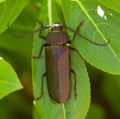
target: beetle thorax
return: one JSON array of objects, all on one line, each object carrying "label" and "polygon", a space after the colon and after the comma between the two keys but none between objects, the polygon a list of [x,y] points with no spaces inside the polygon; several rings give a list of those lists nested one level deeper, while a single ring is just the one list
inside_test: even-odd
[{"label": "beetle thorax", "polygon": [[[67,42],[68,40],[68,35],[63,31],[55,31],[57,32],[53,31],[55,32],[52,31],[48,33],[46,43],[47,43],[51,44],[49,43],[54,44],[63,44]],[[57,26],[56,29],[54,30],[59,30],[57,28],[58,28]]]}]

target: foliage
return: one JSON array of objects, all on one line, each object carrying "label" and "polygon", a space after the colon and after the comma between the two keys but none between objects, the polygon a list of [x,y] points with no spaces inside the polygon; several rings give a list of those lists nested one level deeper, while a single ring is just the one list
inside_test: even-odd
[{"label": "foliage", "polygon": [[[0,96],[1,98],[5,97],[5,99],[10,96],[4,97],[7,95],[16,90],[21,89],[21,84],[18,78],[18,75],[26,91],[27,90],[28,95],[32,95],[30,82],[31,76],[31,67],[30,63],[31,57],[39,54],[40,48],[44,41],[38,38],[38,32],[34,36],[33,53],[31,56],[32,42],[33,37],[28,37],[20,39],[14,37],[8,32],[7,28],[9,23],[10,29],[13,33],[18,35],[33,31],[35,28],[39,28],[39,25],[35,26],[38,19],[42,21],[44,25],[51,24],[55,22],[59,22],[68,26],[73,29],[76,29],[81,20],[83,22],[83,26],[81,26],[79,33],[93,41],[97,43],[105,43],[110,39],[110,43],[106,46],[97,46],[86,41],[78,36],[77,36],[75,41],[72,45],[72,47],[76,48],[79,52],[82,55],[83,59],[79,58],[75,52],[71,52],[71,65],[76,72],[77,76],[77,85],[78,99],[74,101],[74,92],[72,89],[72,95],[70,99],[67,103],[63,104],[55,104],[49,99],[46,83],[44,83],[44,95],[42,99],[38,101],[34,101],[34,118],[49,119],[47,118],[58,119],[85,119],[85,117],[88,119],[98,118],[102,119],[107,117],[111,118],[115,117],[116,119],[120,117],[119,113],[120,111],[119,97],[120,93],[120,77],[115,75],[120,75],[120,43],[119,39],[120,19],[120,14],[119,1],[111,0],[108,4],[107,0],[86,0],[38,0],[33,1],[25,0],[11,0],[0,0],[0,39],[0,56],[6,60],[0,59]],[[41,94],[41,77],[45,70],[45,59],[43,51],[41,58],[36,60],[32,60],[32,67],[33,89],[34,96],[37,97]],[[10,116],[3,116],[6,112],[0,108],[1,113],[0,118],[5,119],[10,119]],[[90,103],[90,91],[92,94],[92,104],[89,112],[87,116]],[[71,41],[73,33],[69,31],[65,31],[69,34],[69,38]],[[90,82],[89,83],[88,73],[89,71]],[[102,72],[103,71],[109,73],[109,75]],[[90,83],[91,81],[91,92],[90,89]],[[91,65],[97,68],[97,69],[90,66]],[[72,88],[74,84],[72,81]],[[109,111],[106,111],[108,108],[109,107]],[[12,115],[11,112],[11,118],[13,119]],[[0,105],[2,104],[2,98]],[[24,9],[25,5],[27,7]],[[46,30],[45,34],[48,32]],[[87,73],[86,66],[88,70]],[[9,62],[10,64],[6,63]],[[86,64],[89,63],[90,65]]]}]

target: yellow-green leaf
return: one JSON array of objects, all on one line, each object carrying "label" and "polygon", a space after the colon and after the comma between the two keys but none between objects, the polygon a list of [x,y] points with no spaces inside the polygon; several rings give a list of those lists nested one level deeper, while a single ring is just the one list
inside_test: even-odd
[{"label": "yellow-green leaf", "polygon": [[10,65],[10,64],[6,62],[6,61],[1,58],[0,59],[0,99],[15,91],[16,91],[22,88],[22,86],[17,76],[17,75],[13,69]]},{"label": "yellow-green leaf", "polygon": [[5,1],[2,0],[0,3],[0,33],[1,33],[5,30],[7,29],[9,23],[9,26],[17,17],[23,9],[25,6],[29,1],[30,0],[3,0]]}]

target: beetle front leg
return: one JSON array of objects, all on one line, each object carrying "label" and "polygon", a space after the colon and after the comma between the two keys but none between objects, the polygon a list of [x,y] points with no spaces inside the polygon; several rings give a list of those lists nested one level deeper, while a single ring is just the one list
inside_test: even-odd
[{"label": "beetle front leg", "polygon": [[72,43],[74,41],[78,31],[83,24],[83,22],[80,22],[75,31],[73,37],[71,41]]},{"label": "beetle front leg", "polygon": [[75,99],[77,99],[77,95],[76,84],[76,73],[72,68],[71,71],[74,75],[74,93]]},{"label": "beetle front leg", "polygon": [[46,75],[46,71],[42,76],[41,89],[41,95],[37,98],[34,100],[40,100],[44,94],[43,87],[43,83],[44,85],[43,80]]},{"label": "beetle front leg", "polygon": [[36,21],[40,24],[41,28],[42,28],[44,29],[40,30],[39,35],[39,37],[45,40],[46,40],[46,37],[41,35],[43,30],[47,28],[46,27],[45,28],[43,24],[40,20]]},{"label": "beetle front leg", "polygon": [[70,40],[66,43],[71,44],[73,43],[78,32],[80,28],[83,24],[83,20],[82,22],[80,22],[75,31],[68,27],[66,28],[69,30],[73,32],[74,32],[74,34],[72,40]]}]

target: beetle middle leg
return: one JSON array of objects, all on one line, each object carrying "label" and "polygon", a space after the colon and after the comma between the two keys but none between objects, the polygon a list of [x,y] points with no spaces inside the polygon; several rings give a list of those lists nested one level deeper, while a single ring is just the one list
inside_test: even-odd
[{"label": "beetle middle leg", "polygon": [[44,83],[43,82],[44,77],[46,76],[46,71],[42,76],[41,89],[41,95],[37,98],[34,100],[40,100],[44,94],[43,87]]},{"label": "beetle middle leg", "polygon": [[41,57],[41,55],[42,51],[46,44],[43,44],[41,47],[40,51],[38,56],[34,56],[31,58],[36,59]]},{"label": "beetle middle leg", "polygon": [[41,57],[41,53],[42,53],[44,47],[49,46],[53,46],[50,44],[46,44],[46,43],[42,45],[38,56],[34,56],[31,58],[36,59],[37,59]]},{"label": "beetle middle leg", "polygon": [[83,61],[84,61],[84,59],[81,55],[78,50],[70,46],[67,46],[71,49],[69,50],[72,50],[78,54]]},{"label": "beetle middle leg", "polygon": [[76,84],[76,73],[72,68],[71,71],[74,75],[74,93],[75,99],[77,99],[77,95]]}]

